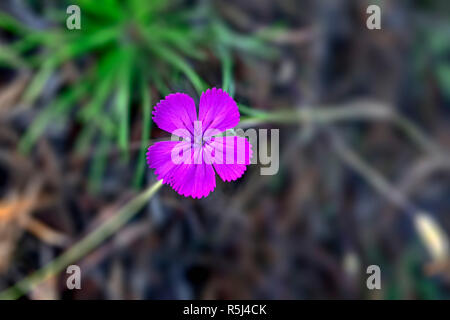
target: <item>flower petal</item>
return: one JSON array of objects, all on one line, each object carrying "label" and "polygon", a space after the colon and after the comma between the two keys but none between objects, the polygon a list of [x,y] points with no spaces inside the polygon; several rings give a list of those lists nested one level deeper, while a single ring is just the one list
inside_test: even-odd
[{"label": "flower petal", "polygon": [[158,181],[162,179],[164,184],[170,183],[171,174],[170,174],[177,165],[172,159],[172,150],[178,145],[184,143],[177,141],[160,141],[162,142],[157,142],[148,148],[147,157],[147,162],[150,168],[155,169],[155,174],[157,175]]},{"label": "flower petal", "polygon": [[[190,150],[191,146],[191,142],[181,141],[163,141],[156,143],[149,148],[147,154],[147,161],[150,167],[154,169],[157,176],[158,180],[162,179],[164,184],[169,184],[178,193],[185,196],[191,196],[194,198],[201,198],[208,195],[216,187],[215,178],[215,174],[212,166],[205,163],[202,159],[197,159],[202,157],[202,153],[197,150]],[[177,155],[179,151],[190,151],[181,157],[176,159],[173,154]]]},{"label": "flower petal", "polygon": [[238,108],[236,103],[226,92],[221,89],[211,88],[202,93],[199,105],[199,119],[202,123],[203,133],[208,129],[215,129],[221,132],[235,127],[239,122],[240,117]]},{"label": "flower petal", "polygon": [[[167,96],[156,105],[153,112],[153,120],[157,125],[161,129],[181,137],[187,138],[193,136],[194,123],[197,119],[197,114],[194,100],[189,95],[182,93],[175,93]],[[187,135],[186,129],[191,134]]]},{"label": "flower petal", "polygon": [[[228,136],[224,137],[214,137],[206,148],[206,153],[211,154],[213,159],[212,162],[215,170],[222,180],[227,181],[232,181],[241,177],[246,170],[246,166],[249,165],[252,155],[251,145],[246,138],[237,136]],[[215,149],[212,153],[208,148]]]},{"label": "flower petal", "polygon": [[212,166],[203,162],[202,164],[182,164],[176,167],[173,172],[172,179],[170,184],[176,192],[187,197],[187,196],[191,196],[194,198],[199,198],[206,197],[210,192],[214,190],[216,186],[215,177],[215,173]]}]

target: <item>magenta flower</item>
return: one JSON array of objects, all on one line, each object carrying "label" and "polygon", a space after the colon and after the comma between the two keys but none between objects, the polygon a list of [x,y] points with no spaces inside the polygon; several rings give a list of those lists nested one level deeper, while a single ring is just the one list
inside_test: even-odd
[{"label": "magenta flower", "polygon": [[233,128],[238,124],[240,116],[238,108],[234,100],[224,91],[214,88],[202,93],[200,100],[198,118],[194,100],[186,94],[182,93],[171,94],[157,104],[153,113],[153,119],[159,128],[168,132],[172,133],[172,141],[166,141],[158,142],[149,147],[147,154],[147,161],[150,168],[154,169],[158,179],[169,185],[179,194],[196,198],[206,197],[216,187],[215,172],[225,181],[232,181],[241,177],[250,163],[252,155],[251,145],[246,138],[237,136],[222,136],[225,131]]}]

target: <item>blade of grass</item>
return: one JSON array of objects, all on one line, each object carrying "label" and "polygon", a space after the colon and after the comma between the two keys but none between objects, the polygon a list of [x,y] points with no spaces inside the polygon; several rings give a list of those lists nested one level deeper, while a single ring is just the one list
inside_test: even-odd
[{"label": "blade of grass", "polygon": [[205,53],[199,49],[198,43],[196,35],[191,33],[187,28],[183,30],[181,25],[180,29],[169,28],[165,25],[153,25],[147,28],[147,32],[152,34],[153,38],[160,42],[164,43],[169,44],[183,54],[188,57],[200,60],[204,60],[206,57]]},{"label": "blade of grass", "polygon": [[162,96],[166,96],[170,94],[172,92],[171,91],[168,86],[164,83],[164,81],[159,73],[153,69],[149,70],[151,78],[152,79],[156,87]]},{"label": "blade of grass", "polygon": [[116,127],[110,117],[106,114],[98,117],[93,118],[89,123],[84,124],[83,128],[76,142],[75,149],[76,153],[80,155],[84,154],[88,151],[92,141],[97,131],[99,131],[104,135],[111,139],[115,139],[115,129]]},{"label": "blade of grass", "polygon": [[77,140],[75,148],[77,153],[81,154],[85,153],[91,144],[90,144],[97,130],[101,130],[101,132],[112,139],[115,137],[115,125],[104,108],[112,94],[115,79],[120,70],[122,59],[121,52],[116,52],[114,51],[99,61],[99,66],[94,76],[94,81],[99,81],[99,83],[94,90],[94,95],[90,102],[79,112],[78,116],[84,124],[81,134]]},{"label": "blade of grass", "polygon": [[29,30],[28,29],[16,19],[10,15],[3,12],[0,12],[0,28],[4,29],[8,31],[21,34],[25,33]]},{"label": "blade of grass", "polygon": [[224,23],[217,22],[212,26],[214,40],[228,47],[237,49],[258,56],[265,58],[272,58],[278,53],[275,49],[269,46],[256,35],[249,36],[245,36],[232,31],[227,28]]},{"label": "blade of grass", "polygon": [[100,188],[101,182],[107,161],[108,155],[108,150],[111,142],[108,136],[103,134],[100,138],[99,146],[95,150],[93,158],[93,162],[90,169],[88,185],[89,191],[94,194],[98,192]]},{"label": "blade of grass", "polygon": [[119,122],[118,137],[118,144],[123,153],[124,159],[127,160],[129,151],[129,137],[130,95],[132,65],[133,53],[131,48],[125,48],[122,54],[122,65],[117,77],[117,81],[118,91],[115,100],[115,110],[118,122]]},{"label": "blade of grass", "polygon": [[238,104],[238,106],[240,113],[245,115],[259,119],[266,119],[272,115],[268,113],[260,110],[253,109],[243,104]]},{"label": "blade of grass", "polygon": [[63,62],[74,57],[93,49],[106,44],[116,38],[117,32],[113,27],[112,29],[107,29],[101,32],[97,32],[89,36],[79,37],[78,41],[73,41],[69,44],[63,46],[59,51],[54,54],[50,54],[50,57],[44,63],[27,90],[24,97],[24,101],[28,104],[32,104],[39,94],[54,70]]},{"label": "blade of grass", "polygon": [[150,136],[151,124],[151,99],[149,91],[146,85],[145,80],[142,80],[141,86],[142,104],[142,113],[143,117],[142,122],[142,128],[141,145],[138,158],[138,165],[135,174],[133,186],[137,189],[141,187],[145,171],[146,165],[146,157],[145,157],[147,146],[148,140]]},{"label": "blade of grass", "polygon": [[114,21],[118,21],[122,19],[124,15],[124,10],[123,6],[121,6],[117,0],[98,0],[94,1],[88,0],[78,0],[78,4],[82,12],[86,14],[91,18],[96,19],[100,19]]},{"label": "blade of grass", "polygon": [[32,105],[35,100],[39,95],[50,77],[56,68],[57,64],[55,57],[51,57],[51,58],[45,61],[40,69],[34,77],[32,81],[26,90],[23,99],[24,103],[28,105]]},{"label": "blade of grass", "polygon": [[170,48],[160,43],[155,44],[152,38],[148,37],[147,43],[150,50],[154,53],[161,59],[165,61],[171,65],[175,68],[179,70],[187,77],[194,87],[199,94],[205,90],[206,86],[204,82],[201,78],[187,62],[180,56]]},{"label": "blade of grass", "polygon": [[229,52],[228,48],[227,48],[223,46],[219,46],[218,48],[218,52],[222,63],[222,89],[228,93],[229,95],[233,97],[234,95],[235,88],[234,83],[232,76],[232,72],[233,64],[230,52]]},{"label": "blade of grass", "polygon": [[127,3],[128,8],[131,13],[132,19],[133,21],[137,21],[139,23],[143,26],[147,25],[147,23],[151,17],[155,10],[154,6],[152,4],[156,2],[157,2],[157,0],[147,1],[143,2],[142,0],[128,0]]},{"label": "blade of grass", "polygon": [[79,116],[83,122],[91,122],[94,117],[100,116],[103,111],[102,107],[103,107],[107,99],[112,92],[115,76],[117,75],[121,67],[121,55],[116,52],[113,52],[100,61],[98,71],[95,77],[97,83],[95,85],[93,97],[87,105],[80,111]]},{"label": "blade of grass", "polygon": [[26,91],[24,97],[24,102],[29,105],[33,103],[42,90],[52,73],[60,64],[68,59],[72,58],[93,49],[104,45],[117,38],[117,28],[107,28],[107,29],[83,36],[79,36],[74,39],[70,36],[70,42],[62,45],[60,49],[55,53],[50,53],[50,57],[46,59],[42,66],[34,78],[32,82]]},{"label": "blade of grass", "polygon": [[4,65],[16,68],[17,69],[21,69],[28,66],[27,65],[28,63],[23,59],[22,58],[19,53],[10,46],[8,45],[0,45],[0,65]]},{"label": "blade of grass", "polygon": [[24,153],[28,153],[38,138],[43,132],[49,123],[56,118],[61,115],[66,114],[70,109],[74,107],[75,102],[88,92],[88,85],[89,84],[85,83],[81,85],[64,93],[52,104],[48,106],[45,110],[41,112],[31,126],[26,132],[22,138],[19,144],[19,149]]},{"label": "blade of grass", "polygon": [[70,33],[65,36],[67,43],[63,44],[60,49],[55,53],[57,61],[59,64],[67,60],[78,56],[85,53],[106,45],[114,41],[116,41],[121,34],[121,29],[117,26],[112,26],[112,27],[96,30],[95,32],[85,33]]},{"label": "blade of grass", "polygon": [[75,143],[75,152],[79,155],[85,154],[88,150],[91,145],[91,141],[92,141],[98,128],[97,126],[91,125],[84,125],[82,130],[77,139]]},{"label": "blade of grass", "polygon": [[[45,32],[33,32],[25,35],[21,38],[14,42],[9,45],[15,50],[22,53],[24,52],[32,49],[39,45],[45,44],[46,45],[47,44],[46,39],[48,39],[49,35],[49,33]],[[53,41],[54,37],[56,37],[52,34],[51,37]]]}]

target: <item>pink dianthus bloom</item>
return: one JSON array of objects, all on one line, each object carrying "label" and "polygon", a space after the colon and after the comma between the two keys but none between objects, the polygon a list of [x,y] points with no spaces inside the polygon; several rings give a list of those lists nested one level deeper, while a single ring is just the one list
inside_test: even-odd
[{"label": "pink dianthus bloom", "polygon": [[206,197],[216,187],[215,172],[225,181],[232,181],[241,177],[250,163],[252,155],[251,145],[246,138],[237,136],[218,136],[227,130],[235,127],[239,122],[240,114],[236,103],[224,90],[213,88],[203,92],[200,99],[198,117],[194,100],[189,95],[182,93],[171,94],[157,104],[153,113],[153,120],[159,128],[171,133],[177,140],[158,142],[149,147],[147,154],[147,161],[150,168],[154,169],[158,179],[169,185],[179,194],[196,198]]}]

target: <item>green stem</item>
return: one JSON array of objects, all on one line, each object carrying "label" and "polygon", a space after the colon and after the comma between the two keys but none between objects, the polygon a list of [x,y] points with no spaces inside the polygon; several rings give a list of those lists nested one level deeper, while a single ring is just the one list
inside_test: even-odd
[{"label": "green stem", "polygon": [[424,152],[435,154],[442,152],[438,146],[411,121],[389,108],[379,105],[374,106],[360,107],[358,104],[346,106],[313,108],[306,108],[294,110],[284,110],[271,113],[253,110],[242,105],[238,105],[241,112],[250,116],[240,120],[239,127],[249,127],[267,123],[294,124],[310,123],[321,124],[335,123],[337,122],[361,120],[384,120],[392,122],[396,126],[413,142]]},{"label": "green stem", "polygon": [[64,270],[69,265],[75,262],[87,254],[112,235],[136,215],[139,211],[158,190],[162,186],[162,182],[158,181],[129,202],[112,217],[91,233],[74,245],[67,251],[41,269],[33,273],[17,283],[13,286],[0,293],[0,300],[8,300],[17,299],[34,288],[37,285],[49,278]]}]

